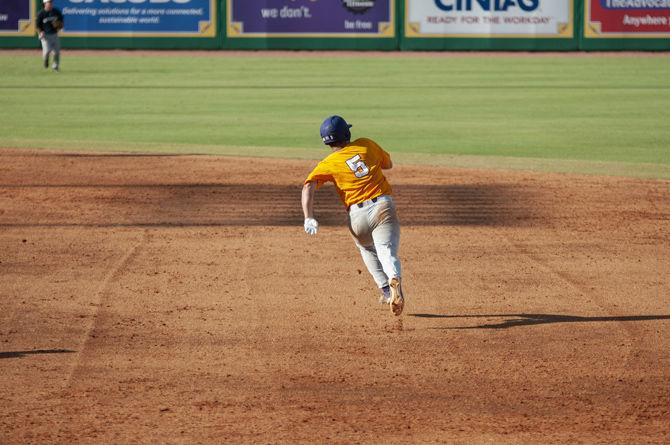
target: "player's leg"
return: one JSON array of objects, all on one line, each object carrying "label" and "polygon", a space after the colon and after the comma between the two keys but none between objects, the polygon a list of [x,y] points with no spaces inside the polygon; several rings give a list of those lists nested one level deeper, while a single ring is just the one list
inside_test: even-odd
[{"label": "player's leg", "polygon": [[404,306],[404,298],[401,281],[401,265],[397,254],[399,246],[400,232],[400,227],[396,212],[395,205],[391,197],[387,197],[378,201],[372,212],[371,216],[376,223],[375,227],[372,232],[372,235],[379,260],[383,267],[385,274],[389,277],[390,297],[390,304],[392,312],[397,316],[402,313]]},{"label": "player's leg", "polygon": [[388,278],[380,261],[379,260],[374,244],[366,245],[361,244],[358,239],[354,238],[356,244],[359,249],[362,258],[366,267],[373,278],[378,288],[382,289],[388,285]]},{"label": "player's leg", "polygon": [[42,53],[43,65],[45,69],[48,69],[49,65],[49,44],[48,44],[46,35],[44,35],[40,40],[40,41],[42,48]]},{"label": "player's leg", "polygon": [[375,226],[372,232],[372,236],[374,243],[376,253],[385,273],[390,278],[396,278],[401,279],[401,265],[398,255],[400,236],[400,226],[393,200],[389,197],[377,202],[372,212],[371,217],[375,222]]},{"label": "player's leg", "polygon": [[376,251],[369,224],[368,223],[366,211],[351,211],[349,219],[349,228],[355,243],[359,250],[364,263],[379,289],[382,289],[388,285],[388,278],[384,272],[384,268],[380,262]]},{"label": "player's leg", "polygon": [[60,46],[59,37],[57,34],[53,34],[52,37],[52,48],[54,55],[53,60],[53,64],[52,68],[56,71],[58,71],[60,66]]}]

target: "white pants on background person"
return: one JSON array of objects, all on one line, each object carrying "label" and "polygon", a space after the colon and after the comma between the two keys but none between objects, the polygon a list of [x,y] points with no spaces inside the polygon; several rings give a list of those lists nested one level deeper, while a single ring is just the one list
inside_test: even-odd
[{"label": "white pants on background person", "polygon": [[351,206],[349,210],[349,229],[361,254],[363,260],[368,270],[379,288],[387,287],[391,278],[401,279],[401,266],[397,254],[400,236],[400,226],[396,211],[395,204],[391,196],[383,195],[371,200]]},{"label": "white pants on background person", "polygon": [[49,56],[53,51],[53,61],[52,68],[55,70],[59,70],[60,56],[60,46],[59,37],[57,33],[48,34],[44,33],[40,40],[42,46],[43,54],[43,58],[44,68],[48,68],[49,64]]}]

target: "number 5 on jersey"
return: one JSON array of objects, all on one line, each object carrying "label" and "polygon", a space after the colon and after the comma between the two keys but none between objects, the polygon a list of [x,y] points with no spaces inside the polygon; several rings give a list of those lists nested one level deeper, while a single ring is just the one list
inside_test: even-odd
[{"label": "number 5 on jersey", "polygon": [[369,169],[365,162],[361,160],[360,155],[356,155],[346,161],[348,166],[357,178],[361,178],[365,176],[369,173]]}]

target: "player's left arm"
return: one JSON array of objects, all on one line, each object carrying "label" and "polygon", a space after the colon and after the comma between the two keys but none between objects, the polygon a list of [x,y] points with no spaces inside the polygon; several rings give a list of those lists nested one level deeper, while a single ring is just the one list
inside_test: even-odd
[{"label": "player's left arm", "polygon": [[59,24],[58,29],[59,31],[63,29],[64,25],[64,17],[61,11],[59,10],[57,11]]}]

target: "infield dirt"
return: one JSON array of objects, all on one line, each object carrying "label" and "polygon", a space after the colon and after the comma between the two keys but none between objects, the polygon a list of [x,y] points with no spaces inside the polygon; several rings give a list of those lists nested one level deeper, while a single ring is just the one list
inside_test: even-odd
[{"label": "infield dirt", "polygon": [[390,173],[402,225],[401,252],[408,303],[399,319],[377,304],[377,293],[347,232],[344,211],[331,186],[318,191],[316,212],[323,227],[315,238],[303,234],[300,201],[301,182],[315,162],[195,156],[96,155],[0,150],[0,443],[666,443],[670,442],[670,181],[398,165]]}]

